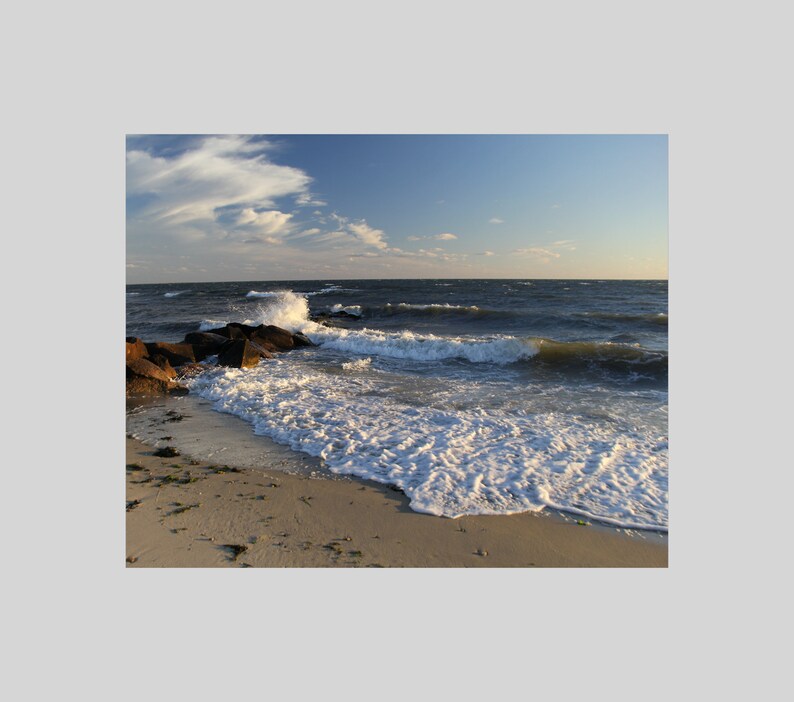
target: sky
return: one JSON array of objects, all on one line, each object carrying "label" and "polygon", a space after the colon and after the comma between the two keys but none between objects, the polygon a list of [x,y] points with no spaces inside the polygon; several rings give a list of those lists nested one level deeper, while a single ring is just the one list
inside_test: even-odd
[{"label": "sky", "polygon": [[668,143],[666,135],[128,135],[126,146],[126,270],[128,283],[384,278],[504,278],[667,279],[668,231]]}]

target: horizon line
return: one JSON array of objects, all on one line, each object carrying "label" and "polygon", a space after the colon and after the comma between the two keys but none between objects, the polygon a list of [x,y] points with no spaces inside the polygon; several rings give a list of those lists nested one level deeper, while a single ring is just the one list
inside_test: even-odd
[{"label": "horizon line", "polygon": [[647,278],[573,277],[553,278],[531,277],[524,278],[516,277],[494,277],[490,278],[470,277],[465,278],[457,277],[447,277],[406,278],[402,277],[386,278],[346,278],[337,276],[326,278],[261,279],[207,280],[184,281],[150,282],[133,283],[125,282],[125,286],[136,285],[185,285],[227,283],[263,283],[322,282],[334,280],[349,281],[389,281],[408,280],[412,281],[427,280],[482,280],[486,281],[495,280],[548,281],[603,281],[626,282],[648,281],[653,282],[669,282],[669,276],[664,278]]}]

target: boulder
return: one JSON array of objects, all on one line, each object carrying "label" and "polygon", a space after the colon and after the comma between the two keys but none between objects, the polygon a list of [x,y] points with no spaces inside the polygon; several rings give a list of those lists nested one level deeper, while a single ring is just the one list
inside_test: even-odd
[{"label": "boulder", "polygon": [[196,361],[195,353],[191,344],[174,344],[162,342],[146,343],[147,350],[150,356],[157,354],[165,356],[173,366],[177,366]]},{"label": "boulder", "polygon": [[226,325],[229,327],[240,329],[246,337],[250,337],[251,333],[259,327],[257,327],[237,322],[233,322]]},{"label": "boulder", "polygon": [[268,350],[274,350],[283,351],[292,349],[295,345],[292,333],[281,328],[271,325],[260,325],[251,332],[250,340]]},{"label": "boulder", "polygon": [[168,359],[163,355],[158,353],[150,356],[148,360],[165,372],[169,379],[174,379],[178,375],[171,365]]},{"label": "boulder", "polygon": [[137,359],[126,363],[126,374],[128,379],[134,376],[145,377],[166,382],[170,382],[171,379],[165,371],[148,359]]},{"label": "boulder", "polygon": [[261,349],[255,345],[244,339],[232,340],[219,351],[218,356],[218,365],[239,368],[244,368],[256,366],[259,362],[261,355]]},{"label": "boulder", "polygon": [[294,333],[292,336],[293,342],[295,347],[299,347],[316,346],[308,337],[301,333]]},{"label": "boulder", "polygon": [[193,345],[191,346],[211,347],[215,347],[216,350],[222,345],[228,341],[228,337],[219,334],[207,332],[194,332],[186,335],[183,343]]},{"label": "boulder", "polygon": [[273,353],[256,343],[251,341],[248,342],[259,352],[261,358],[269,359],[273,359]]},{"label": "boulder", "polygon": [[140,338],[134,337],[126,337],[126,360],[127,362],[141,358],[144,358],[148,356],[148,352],[145,344]]},{"label": "boulder", "polygon": [[210,356],[216,354],[223,345],[229,341],[229,338],[218,334],[202,332],[194,332],[186,335],[184,342],[192,346],[196,361],[201,361]]},{"label": "boulder", "polygon": [[151,394],[160,394],[176,392],[186,392],[186,389],[173,382],[165,371],[149,360],[141,358],[128,362],[126,366],[126,395]]},{"label": "boulder", "polygon": [[243,330],[236,326],[227,325],[227,326],[210,330],[208,333],[225,337],[227,339],[245,339],[247,338]]}]

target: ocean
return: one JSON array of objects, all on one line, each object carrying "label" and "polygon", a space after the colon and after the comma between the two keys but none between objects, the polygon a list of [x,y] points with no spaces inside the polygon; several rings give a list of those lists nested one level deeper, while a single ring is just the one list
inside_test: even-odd
[{"label": "ocean", "polygon": [[[212,329],[230,322],[265,323],[304,333],[319,346],[287,352],[250,369],[213,368],[185,382],[192,394],[212,403],[213,409],[240,417],[251,425],[253,433],[322,459],[329,472],[371,479],[403,489],[415,511],[451,517],[473,514],[502,514],[553,509],[625,528],[668,531],[668,290],[666,281],[562,280],[499,280],[359,280],[201,283],[126,286],[127,334],[149,341],[181,341],[187,332]],[[323,314],[331,315],[329,327],[310,319]]]}]

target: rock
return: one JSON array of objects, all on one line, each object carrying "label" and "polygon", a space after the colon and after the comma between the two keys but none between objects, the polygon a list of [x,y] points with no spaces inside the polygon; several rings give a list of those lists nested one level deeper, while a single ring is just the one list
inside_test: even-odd
[{"label": "rock", "polygon": [[156,450],[153,455],[159,457],[176,457],[182,455],[177,448],[171,446],[167,446]]},{"label": "rock", "polygon": [[244,332],[239,327],[227,325],[227,326],[210,330],[206,333],[223,336],[227,339],[245,339],[247,338]]},{"label": "rock", "polygon": [[293,333],[292,337],[295,347],[306,347],[317,346],[307,337],[301,333]]},{"label": "rock", "polygon": [[270,359],[274,357],[272,353],[267,349],[254,342],[250,341],[249,342],[259,353],[261,358]]},{"label": "rock", "polygon": [[218,354],[218,365],[230,367],[243,368],[256,366],[259,362],[262,350],[255,345],[244,339],[233,340],[221,349]]},{"label": "rock", "polygon": [[145,358],[149,355],[145,344],[140,338],[134,337],[126,337],[126,360],[127,362],[141,358]]},{"label": "rock", "polygon": [[171,379],[164,370],[149,360],[145,359],[137,359],[127,363],[126,368],[127,378],[129,379],[134,376],[159,380],[168,383]]},{"label": "rock", "polygon": [[216,354],[223,345],[229,341],[228,337],[218,334],[203,332],[187,333],[184,343],[192,345],[194,354],[197,361],[201,361],[211,355]]},{"label": "rock", "polygon": [[178,375],[171,365],[168,359],[163,355],[158,353],[150,356],[148,360],[153,363],[166,373],[169,379],[174,379]]},{"label": "rock", "polygon": [[250,337],[251,333],[259,327],[257,327],[237,322],[233,322],[226,325],[229,327],[240,329],[247,338]]},{"label": "rock", "polygon": [[181,344],[174,344],[162,342],[146,343],[147,352],[151,355],[160,354],[166,357],[173,366],[179,366],[187,363],[196,361],[194,350],[192,345],[183,343]]},{"label": "rock", "polygon": [[186,335],[183,343],[195,346],[210,347],[220,348],[229,338],[219,334],[208,332],[193,332]]},{"label": "rock", "polygon": [[267,350],[277,350],[281,351],[293,349],[295,344],[293,338],[293,333],[273,325],[260,325],[251,332],[250,339]]},{"label": "rock", "polygon": [[141,358],[128,362],[126,368],[126,395],[145,395],[187,392],[185,388],[173,382],[165,371],[149,360]]}]

